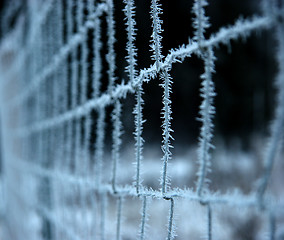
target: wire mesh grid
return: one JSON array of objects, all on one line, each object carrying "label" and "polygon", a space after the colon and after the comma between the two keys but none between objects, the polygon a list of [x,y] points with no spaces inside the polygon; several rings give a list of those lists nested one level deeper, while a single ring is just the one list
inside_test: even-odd
[{"label": "wire mesh grid", "polygon": [[[205,33],[210,24],[205,12],[207,0],[196,0],[193,5],[194,21],[193,25],[195,30],[193,39],[177,49],[171,49],[168,55],[162,57],[162,4],[157,0],[152,0],[150,14],[152,22],[151,48],[153,64],[145,69],[137,69],[135,41],[136,37],[134,0],[124,0],[125,26],[127,33],[127,66],[128,81],[119,83],[116,74],[114,2],[110,0],[102,1],[61,1],[57,0],[39,1],[27,1],[27,14],[24,18],[31,19],[28,26],[20,19],[15,28],[3,37],[1,45],[1,57],[5,62],[1,67],[1,116],[4,162],[5,170],[2,177],[5,199],[4,215],[10,239],[154,239],[172,239],[185,237],[178,232],[191,216],[184,215],[190,202],[194,207],[190,211],[197,210],[203,217],[203,238],[214,239],[214,225],[218,225],[214,216],[219,206],[228,206],[229,210],[251,208],[267,220],[267,238],[275,239],[277,221],[283,212],[284,203],[270,194],[265,194],[271,177],[273,165],[283,132],[284,107],[284,60],[283,8],[281,3],[264,1],[265,9],[263,16],[237,20],[232,26],[224,28],[206,39]],[[215,193],[209,190],[207,174],[210,170],[213,132],[213,121],[215,110],[213,104],[215,93],[213,79],[215,58],[214,49],[222,44],[229,45],[230,41],[248,37],[252,32],[275,28],[275,38],[278,44],[277,59],[279,67],[277,78],[278,95],[275,119],[271,128],[271,135],[266,152],[263,173],[255,190],[248,194],[233,192],[227,194]],[[198,151],[198,166],[196,186],[188,186],[184,188],[171,188],[169,172],[169,164],[172,160],[171,148],[174,142],[171,133],[172,112],[171,105],[172,82],[171,71],[173,64],[179,64],[196,54],[204,63],[204,72],[201,76],[202,81],[200,115],[201,127]],[[143,85],[157,78],[163,90],[162,127],[162,163],[159,189],[155,190],[143,184],[142,165],[144,161],[143,154]],[[135,95],[134,121],[135,161],[129,161],[122,166],[121,160],[122,134],[122,115],[123,100],[130,95]],[[134,181],[119,184],[118,175],[127,174],[130,167],[135,169]],[[111,128],[112,143],[108,153],[106,143],[107,128]],[[102,86],[106,77],[108,82],[103,91]],[[157,231],[161,224],[163,231]],[[102,28],[104,21],[106,29]],[[105,45],[106,52],[102,51]]]}]

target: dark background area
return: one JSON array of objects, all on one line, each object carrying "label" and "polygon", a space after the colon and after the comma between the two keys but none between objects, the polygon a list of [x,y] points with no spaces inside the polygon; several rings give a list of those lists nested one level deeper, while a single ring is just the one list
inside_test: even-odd
[{"label": "dark background area", "polygon": [[[232,42],[231,46],[220,46],[215,52],[216,60],[216,72],[213,77],[216,87],[217,95],[215,99],[216,113],[214,121],[216,136],[224,139],[226,143],[230,144],[231,140],[240,139],[244,148],[248,147],[251,136],[257,134],[266,134],[268,125],[273,113],[275,92],[272,83],[277,68],[274,61],[275,44],[273,40],[273,34],[265,30],[254,33],[245,41],[241,40]],[[172,127],[175,131],[173,135],[176,140],[176,144],[191,143],[196,143],[199,132],[200,124],[197,120],[201,98],[199,97],[200,75],[203,71],[203,62],[194,55],[181,63],[175,64],[171,72],[173,79],[172,105],[173,113]],[[192,21],[193,15],[191,11],[193,1],[176,0],[174,1],[162,1],[163,14],[160,16],[163,20],[163,55],[166,56],[170,50],[188,42],[188,37],[193,37]],[[223,0],[215,0],[206,8],[206,12],[210,19],[211,26],[206,35],[208,37],[222,27],[234,23],[240,16],[244,18],[257,14],[261,14],[259,1],[255,0],[245,1]],[[144,126],[144,137],[147,143],[149,138],[152,142],[161,142],[161,107],[162,91],[159,79],[155,79],[144,85],[144,116],[147,121]],[[147,68],[152,64],[150,51],[151,21],[149,13],[151,0],[136,0],[137,39],[136,44],[138,51],[138,64],[137,69]],[[114,0],[116,28],[116,40],[115,47],[117,56],[117,68],[116,73],[118,80],[127,79],[125,72],[126,63],[125,58],[126,32],[124,22],[123,4],[122,0]],[[6,20],[1,22],[1,28],[0,32],[2,37],[13,28],[17,18],[20,14],[27,14],[26,0],[8,1],[1,1],[1,18]],[[125,138],[133,134],[133,117],[132,112],[134,105],[134,97],[129,96],[124,102],[124,128]],[[11,3],[15,4],[13,11],[6,12],[6,6]],[[107,79],[106,74],[107,66],[104,62],[103,79]],[[103,22],[103,35],[107,24]],[[105,47],[101,53],[106,54]]]}]

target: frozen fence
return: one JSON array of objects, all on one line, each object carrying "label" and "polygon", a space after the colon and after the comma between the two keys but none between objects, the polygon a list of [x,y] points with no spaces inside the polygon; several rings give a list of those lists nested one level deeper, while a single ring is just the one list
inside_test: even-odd
[{"label": "frozen fence", "polygon": [[[220,206],[225,206],[233,213],[235,209],[253,209],[258,216],[265,219],[263,239],[276,239],[277,226],[283,228],[284,203],[282,199],[267,192],[281,143],[284,123],[284,31],[283,21],[284,3],[280,1],[263,1],[263,15],[237,20],[233,25],[223,28],[206,38],[206,31],[210,24],[205,12],[207,0],[195,0],[192,7],[194,34],[193,39],[176,49],[171,49],[166,56],[162,56],[162,4],[157,0],[152,0],[149,16],[152,22],[151,48],[153,64],[146,69],[137,69],[135,6],[134,0],[124,0],[125,28],[127,32],[126,57],[128,65],[125,70],[127,80],[119,79],[116,73],[116,61],[114,8],[117,1],[109,0],[103,1],[85,0],[63,1],[57,0],[41,1],[29,0],[23,12],[18,1],[13,1],[4,9],[6,14],[2,18],[2,26],[8,23],[14,12],[20,12],[13,26],[3,34],[0,48],[1,70],[1,122],[3,166],[1,190],[5,204],[3,210],[6,239],[166,239],[189,239],[190,234],[180,230],[191,223],[190,216],[201,214],[204,219],[197,224],[204,224],[203,235],[207,239],[222,239],[214,229],[219,224],[214,216]],[[248,195],[240,192],[218,193],[210,191],[208,175],[213,157],[214,147],[212,143],[215,111],[214,66],[217,60],[214,54],[216,48],[242,38],[248,38],[253,32],[274,28],[277,45],[276,57],[279,69],[276,77],[277,95],[277,105],[269,139],[264,155],[263,172],[255,188]],[[201,124],[197,159],[196,186],[190,186],[184,181],[184,188],[172,188],[170,170],[176,166],[171,151],[174,141],[172,135],[171,85],[176,79],[171,73],[173,64],[179,64],[196,54],[204,63],[200,93],[202,100],[199,117]],[[150,81],[156,81],[162,86],[162,162],[159,189],[153,189],[144,184],[142,170],[147,174],[155,165],[143,158],[143,124],[145,120],[143,116],[143,87]],[[135,95],[134,124],[135,155],[126,161],[122,160],[123,138],[122,109],[124,102],[131,95]],[[109,132],[112,138],[110,144],[108,138]],[[187,169],[186,161],[181,168]],[[189,209],[189,203],[195,205]]]}]

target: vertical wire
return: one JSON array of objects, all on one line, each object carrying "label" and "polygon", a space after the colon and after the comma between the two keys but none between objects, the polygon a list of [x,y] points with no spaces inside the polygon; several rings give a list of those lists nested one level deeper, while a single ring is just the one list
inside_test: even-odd
[{"label": "vertical wire", "polygon": [[276,238],[275,239],[276,225],[276,221],[274,212],[271,210],[270,209],[269,216],[269,239],[271,240],[275,240]]},{"label": "vertical wire", "polygon": [[[66,94],[68,94],[67,98],[66,107],[66,111],[75,108],[75,81],[74,72],[76,68],[73,67],[73,62],[75,62],[76,56],[76,48],[67,56],[66,62],[67,64],[66,69],[67,73],[66,86]],[[65,151],[65,158],[64,156],[65,161],[64,165],[65,165],[63,169],[68,173],[72,173],[72,168],[74,157],[73,150],[74,152],[73,145],[74,140],[73,129],[73,121],[72,119],[66,122]],[[66,31],[66,42],[68,43],[72,37],[73,33],[74,25],[75,24],[73,16],[73,0],[66,0],[66,24],[67,22]],[[74,224],[70,218],[71,207],[74,200],[72,198],[69,202],[66,200],[70,198],[71,188],[73,191],[73,186],[69,182],[69,186],[65,186],[64,191],[63,190],[65,205],[64,203],[65,219],[65,223],[70,222],[71,227],[73,228],[72,224]]]},{"label": "vertical wire", "polygon": [[116,240],[120,240],[121,238],[121,231],[122,215],[122,198],[120,195],[117,200],[117,218],[116,233]]},{"label": "vertical wire", "polygon": [[[67,89],[68,85],[67,68],[68,67],[67,56],[62,63],[62,69],[59,68],[60,73],[58,81],[61,81],[57,84],[62,87],[60,92],[59,105],[61,101],[61,109],[59,109],[59,114],[67,111],[67,103],[68,93]],[[58,166],[57,171],[60,172],[65,170],[65,166],[67,161],[65,160],[68,156],[65,149],[66,146],[64,137],[65,137],[66,124],[62,124],[59,128],[59,133],[58,144],[60,149],[58,156]],[[64,19],[64,10],[66,14],[67,9],[65,9],[67,3],[62,0],[59,0],[58,15],[59,20],[57,21],[60,23],[58,31],[59,31],[59,46],[61,49],[64,45],[66,40],[64,35],[66,26],[66,16]],[[59,195],[59,220],[64,226],[65,215],[66,217],[65,198],[65,193],[66,195],[65,189],[68,182],[60,181],[60,178],[57,178],[59,189],[58,193]],[[62,238],[62,232],[58,239]]]},{"label": "vertical wire", "polygon": [[[137,76],[137,72],[135,68],[137,63],[136,62],[137,50],[135,46],[136,35],[136,31],[135,27],[136,23],[134,17],[135,19],[135,6],[133,0],[124,0],[125,6],[124,10],[126,18],[127,41],[127,45],[126,47],[128,54],[126,57],[128,64],[126,70],[129,76],[129,81],[134,85],[135,77]],[[140,194],[141,182],[142,182],[140,177],[141,171],[141,167],[143,156],[142,157],[143,151],[143,140],[142,136],[143,126],[143,119],[142,106],[144,102],[142,98],[142,92],[143,94],[142,85],[142,81],[138,83],[136,91],[136,104],[133,112],[135,115],[135,130],[134,134],[136,143],[135,144],[136,166],[136,173],[135,180],[136,192],[138,196]]]},{"label": "vertical wire", "polygon": [[105,235],[106,226],[105,228],[106,222],[107,206],[108,202],[107,202],[108,200],[107,195],[105,191],[101,192],[100,191],[100,196],[101,200],[100,198],[101,208],[101,214],[100,212],[101,217],[100,226],[101,240],[105,240],[106,239],[105,237],[106,233]]},{"label": "vertical wire", "polygon": [[121,136],[122,132],[121,127],[122,129],[121,116],[121,108],[122,108],[121,104],[119,100],[118,99],[115,103],[115,104],[112,117],[113,125],[113,137],[112,156],[113,163],[112,170],[112,178],[111,180],[113,193],[116,194],[117,192],[116,186],[117,176],[117,171],[120,158],[120,149],[122,141],[121,140]]},{"label": "vertical wire", "polygon": [[171,85],[172,83],[171,78],[168,73],[166,69],[161,73],[161,77],[163,80],[162,86],[164,91],[163,98],[163,102],[162,117],[163,121],[162,125],[163,135],[162,145],[163,157],[162,156],[163,163],[162,176],[161,180],[162,190],[162,194],[165,195],[167,191],[168,185],[169,187],[168,168],[168,164],[172,157],[172,154],[170,149],[174,147],[171,144],[171,140],[173,140],[173,138],[170,133],[174,131],[171,128],[171,122],[172,118],[171,113],[172,115],[171,104],[170,96],[171,90]]},{"label": "vertical wire", "polygon": [[210,168],[211,164],[210,159],[211,159],[210,150],[214,148],[212,142],[214,125],[212,121],[213,117],[215,113],[215,108],[213,104],[213,99],[216,95],[215,91],[214,83],[212,80],[212,73],[214,73],[214,63],[215,57],[211,47],[203,54],[204,66],[204,74],[201,75],[202,83],[201,82],[202,87],[200,91],[201,92],[200,96],[203,98],[202,102],[200,106],[200,117],[198,120],[202,122],[202,126],[200,130],[200,138],[198,152],[198,159],[199,167],[197,175],[198,177],[196,190],[199,197],[202,197],[205,183],[206,185],[206,176]]},{"label": "vertical wire", "polygon": [[141,178],[141,168],[143,157],[143,143],[144,141],[142,137],[143,125],[144,122],[142,109],[143,107],[144,101],[142,97],[143,92],[142,87],[142,82],[140,82],[137,89],[136,98],[136,105],[134,110],[135,118],[135,129],[136,147],[135,151],[136,157],[136,192],[139,196],[142,183]]},{"label": "vertical wire", "polygon": [[115,26],[113,13],[114,11],[113,0],[106,0],[107,6],[107,46],[108,52],[106,56],[106,59],[108,63],[108,91],[111,95],[111,93],[114,87],[115,79],[115,68],[116,70],[115,62],[115,58],[116,56],[114,48],[115,38]]},{"label": "vertical wire", "polygon": [[140,234],[140,240],[144,240],[145,239],[146,231],[146,224],[148,219],[147,218],[148,203],[147,198],[146,196],[143,196],[142,201],[142,205],[141,218],[140,231],[139,236]]},{"label": "vertical wire", "polygon": [[159,3],[159,0],[152,0],[151,3],[151,10],[150,12],[152,20],[152,33],[151,38],[152,36],[151,43],[152,41],[151,48],[153,53],[152,58],[154,61],[155,59],[156,71],[159,72],[160,70],[160,64],[162,60],[163,56],[162,55],[162,38],[161,33],[163,32],[162,25],[162,21],[159,16],[161,13],[162,15],[162,9]]},{"label": "vertical wire", "polygon": [[[40,207],[51,211],[50,206],[51,208],[51,179],[47,176],[42,176],[42,199],[40,203]],[[54,49],[52,45],[53,37],[52,29],[53,31],[52,20],[52,12],[50,12],[47,18],[46,27],[46,62],[49,63],[52,57]],[[52,164],[51,157],[51,131],[52,130],[48,129],[43,131],[44,147],[43,164],[43,168],[50,169]],[[51,81],[49,81],[52,76],[50,76],[45,83],[44,93],[45,97],[44,107],[45,115],[45,119],[51,118],[52,112],[51,106],[52,102],[49,98],[53,99],[53,93],[51,87]],[[54,233],[52,227],[51,219],[47,218],[45,214],[42,212],[43,222],[43,231],[42,229],[43,238],[46,239],[53,238]]]},{"label": "vertical wire", "polygon": [[167,240],[171,240],[173,239],[175,234],[174,233],[174,224],[173,226],[174,218],[174,199],[172,198],[170,198],[170,205],[171,203],[170,208],[169,216],[168,227],[168,233]]},{"label": "vertical wire", "polygon": [[[80,149],[81,168],[79,172],[81,177],[88,176],[89,175],[88,171],[89,153],[88,151],[90,130],[90,114],[92,113],[87,113],[86,116],[81,118],[80,122],[81,144]],[[89,67],[88,58],[89,51],[88,48],[88,31],[85,32],[87,33],[83,36],[83,40],[81,46],[81,56],[79,64],[81,65],[81,70],[80,77],[81,75],[80,84],[81,82],[80,91],[80,104],[83,105],[87,100],[88,73],[88,65]],[[82,215],[81,213],[82,220],[82,224],[84,227],[82,230],[83,234],[83,238],[86,238],[88,233],[87,212],[87,200],[88,192],[87,194],[88,189],[84,185],[80,185],[81,189],[81,207]],[[84,13],[86,7],[87,1],[80,1],[79,7],[78,9],[80,18],[80,25],[82,26],[87,18],[88,18],[89,12],[88,12],[86,17]]]},{"label": "vertical wire", "polygon": [[[54,197],[54,205],[53,207],[55,211],[54,215],[56,220],[61,221],[61,208],[60,203],[62,198],[61,193],[62,193],[61,189],[62,185],[61,180],[60,182],[56,173],[58,173],[61,166],[61,151],[63,147],[63,142],[62,138],[63,130],[63,126],[59,125],[53,129],[54,133],[53,134],[54,136],[52,140],[52,143],[54,151],[54,162],[53,171],[55,171],[53,183],[54,189],[52,189]],[[64,60],[58,67],[56,71],[55,70],[55,75],[53,79],[54,103],[53,108],[53,116],[56,117],[61,113],[64,100],[63,101],[62,96],[65,93],[60,90],[64,88],[64,74],[63,76],[64,68]],[[53,25],[59,24],[54,30],[54,37],[55,41],[53,42],[55,47],[54,54],[57,54],[58,50],[62,47],[63,43],[63,27],[62,4],[62,0],[56,0],[54,8],[55,8],[53,20]],[[54,224],[55,235],[55,239],[60,239],[60,236],[58,224]]]},{"label": "vertical wire", "polygon": [[208,240],[212,240],[212,211],[210,203],[208,203],[207,206],[207,219],[208,227],[207,231],[208,235]]},{"label": "vertical wire", "polygon": [[[70,134],[69,138],[71,139],[70,150],[70,160],[72,170],[74,175],[77,175],[78,159],[79,135],[78,126],[79,124],[77,119],[72,119],[74,120],[70,120],[71,124]],[[76,46],[71,54],[71,78],[71,109],[74,109],[78,105],[77,101],[78,95],[78,91],[77,87],[79,67],[78,56],[78,46]],[[71,7],[71,11],[69,13],[69,22],[73,22],[69,40],[73,36],[74,32],[77,32],[79,27],[78,14],[78,9],[77,11],[78,6],[76,5],[77,1],[73,0],[73,3]],[[72,187],[73,191],[69,193],[71,199],[70,210],[68,211],[75,211],[78,206],[78,201],[77,203],[76,197],[80,198],[79,193],[79,186],[73,185]],[[78,223],[77,214],[75,218],[72,215],[72,220],[73,226],[75,233],[79,232],[78,229],[79,221]]]}]

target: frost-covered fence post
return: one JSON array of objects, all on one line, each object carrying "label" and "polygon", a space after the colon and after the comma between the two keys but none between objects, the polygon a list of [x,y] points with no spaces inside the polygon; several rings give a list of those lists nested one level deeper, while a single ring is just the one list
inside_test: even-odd
[{"label": "frost-covered fence post", "polygon": [[194,0],[193,11],[195,17],[193,22],[193,26],[195,30],[193,39],[198,43],[198,54],[204,62],[204,72],[201,76],[202,82],[201,94],[200,94],[203,99],[200,108],[200,117],[197,119],[202,122],[200,133],[199,141],[198,158],[199,169],[197,173],[198,178],[197,183],[197,193],[199,197],[202,197],[204,190],[204,186],[206,183],[206,175],[209,170],[210,172],[210,159],[211,157],[209,152],[212,147],[213,149],[212,141],[213,133],[212,133],[214,125],[212,122],[213,114],[215,113],[215,109],[213,105],[213,98],[215,95],[214,88],[214,84],[212,80],[212,74],[214,71],[214,56],[212,47],[204,47],[205,39],[204,34],[206,29],[210,26],[208,18],[205,14],[204,7],[208,5],[208,2],[205,0]]}]

